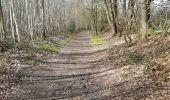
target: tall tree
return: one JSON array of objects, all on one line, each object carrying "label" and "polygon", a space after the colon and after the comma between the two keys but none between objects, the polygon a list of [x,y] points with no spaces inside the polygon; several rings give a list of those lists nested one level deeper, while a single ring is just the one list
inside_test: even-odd
[{"label": "tall tree", "polygon": [[91,3],[91,10],[90,8],[91,16],[92,24],[92,28],[95,33],[96,36],[98,33],[98,0],[92,0]]},{"label": "tall tree", "polygon": [[[12,35],[14,40],[14,44],[16,42],[20,42],[20,37],[19,33],[18,24],[17,22],[15,13],[14,8],[14,1],[12,0],[10,0],[10,5],[11,3],[10,7],[11,5],[10,10],[10,15],[11,23]],[[15,38],[15,34],[16,36],[18,38]]]},{"label": "tall tree", "polygon": [[147,13],[146,17],[147,15],[146,19],[148,23],[148,27],[151,27],[151,21],[150,23],[151,13],[151,5],[152,1],[155,1],[153,0],[146,0],[146,15]]},{"label": "tall tree", "polygon": [[147,11],[146,13],[147,8],[146,4],[146,0],[141,0],[140,4],[141,6],[141,20],[140,25],[141,23],[140,32],[142,38],[147,38],[147,28],[148,30],[147,23]]},{"label": "tall tree", "polygon": [[0,1],[0,35],[1,35],[0,39],[1,37],[4,38],[6,34],[4,28],[4,22],[3,13],[2,9],[1,0]]},{"label": "tall tree", "polygon": [[134,33],[133,32],[134,17],[134,13],[135,1],[134,0],[130,0],[128,3],[128,8],[127,10],[126,4],[126,0],[124,0],[124,6],[123,4],[124,14],[124,21],[125,25],[124,34],[124,38],[127,45],[131,45],[132,41],[131,36],[130,38],[130,34]]},{"label": "tall tree", "polygon": [[116,0],[104,0],[105,6],[107,13],[108,18],[109,20],[107,21],[111,22],[110,25],[111,29],[113,34],[115,35],[118,33],[117,26],[118,28],[117,24],[117,20],[118,10],[117,12],[118,6],[117,8],[118,1]]},{"label": "tall tree", "polygon": [[42,0],[42,4],[43,16],[43,39],[46,40],[46,33],[45,20],[46,20],[45,17],[45,0]]}]

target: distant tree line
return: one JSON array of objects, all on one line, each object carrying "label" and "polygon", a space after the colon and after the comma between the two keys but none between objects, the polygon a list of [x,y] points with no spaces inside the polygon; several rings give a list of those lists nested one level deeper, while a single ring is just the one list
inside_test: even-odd
[{"label": "distant tree line", "polygon": [[[164,0],[160,1],[152,0],[83,0],[85,5],[86,5],[85,8],[89,10],[91,13],[91,23],[92,27],[91,29],[95,32],[93,33],[98,34],[100,29],[100,25],[106,25],[107,24],[110,28],[111,33],[115,34],[114,35],[124,36],[125,40],[127,44],[131,44],[132,40],[129,34],[139,33],[138,35],[142,38],[147,38],[149,35],[149,31],[150,29],[155,30],[161,30],[163,35],[167,35],[168,31],[170,27],[170,9],[170,1]],[[103,20],[105,24],[102,23]],[[103,15],[104,12],[104,17]]]},{"label": "distant tree line", "polygon": [[[55,35],[60,32],[66,32],[88,28],[88,22],[85,17],[86,17],[86,11],[82,9],[84,9],[80,0],[30,0],[1,0],[0,3],[0,39],[2,40],[8,38],[9,38],[14,41],[14,43],[22,41],[20,40],[29,39],[33,39],[37,37],[41,37],[45,40],[48,35]],[[71,28],[76,28],[74,29]]]},{"label": "distant tree line", "polygon": [[32,40],[38,37],[42,38],[44,40],[50,35],[56,35],[61,32],[67,33],[70,32],[74,32],[82,30],[92,30],[95,35],[96,35],[103,31],[109,31],[114,34],[114,36],[118,35],[120,36],[124,36],[125,40],[127,44],[131,44],[132,40],[130,34],[138,33],[143,38],[147,38],[151,27],[154,31],[154,29],[161,30],[163,35],[167,35],[169,29],[170,23],[170,10],[168,10],[170,7],[170,1],[155,2],[155,0],[0,0],[0,40],[11,40],[15,43],[19,42],[23,40],[28,39]]}]

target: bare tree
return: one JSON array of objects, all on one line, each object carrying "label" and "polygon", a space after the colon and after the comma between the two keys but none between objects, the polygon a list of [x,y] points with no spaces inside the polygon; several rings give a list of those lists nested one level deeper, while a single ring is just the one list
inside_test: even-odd
[{"label": "bare tree", "polygon": [[115,36],[118,32],[117,27],[118,27],[117,24],[117,17],[118,13],[117,8],[117,0],[116,1],[114,0],[104,0],[105,6],[107,11],[107,15],[109,19],[109,22],[112,22],[110,24],[112,32],[112,34],[113,32]]},{"label": "bare tree", "polygon": [[146,8],[147,10],[146,5],[146,0],[141,0],[140,4],[141,6],[141,24],[140,33],[142,38],[146,38],[147,36],[147,19]]},{"label": "bare tree", "polygon": [[1,0],[0,1],[0,37],[1,35],[0,39],[3,38],[5,38],[6,32],[5,34],[4,26],[4,22],[3,13],[2,9]]}]

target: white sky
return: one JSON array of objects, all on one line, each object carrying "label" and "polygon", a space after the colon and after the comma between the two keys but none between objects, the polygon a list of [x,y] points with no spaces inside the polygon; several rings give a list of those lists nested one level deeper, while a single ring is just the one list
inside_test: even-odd
[{"label": "white sky", "polygon": [[162,1],[168,1],[166,0],[154,0],[154,3],[158,4]]}]

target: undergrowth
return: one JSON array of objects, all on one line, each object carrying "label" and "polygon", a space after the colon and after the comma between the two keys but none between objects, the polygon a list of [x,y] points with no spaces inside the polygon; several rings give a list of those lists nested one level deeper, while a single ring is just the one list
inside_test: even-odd
[{"label": "undergrowth", "polygon": [[33,47],[40,50],[52,52],[59,52],[62,47],[67,43],[71,41],[72,37],[73,36],[69,35],[68,36],[67,35],[65,39],[61,41],[57,41],[56,43],[41,43],[33,44]]},{"label": "undergrowth", "polygon": [[161,35],[162,31],[163,30],[150,28],[148,29],[149,33],[150,33],[154,35]]},{"label": "undergrowth", "polygon": [[58,52],[60,48],[59,46],[55,46],[54,44],[50,44],[40,43],[39,44],[35,44],[34,47],[38,49],[52,52]]},{"label": "undergrowth", "polygon": [[91,35],[90,36],[91,42],[96,46],[103,45],[105,42],[103,38],[99,36]]}]

